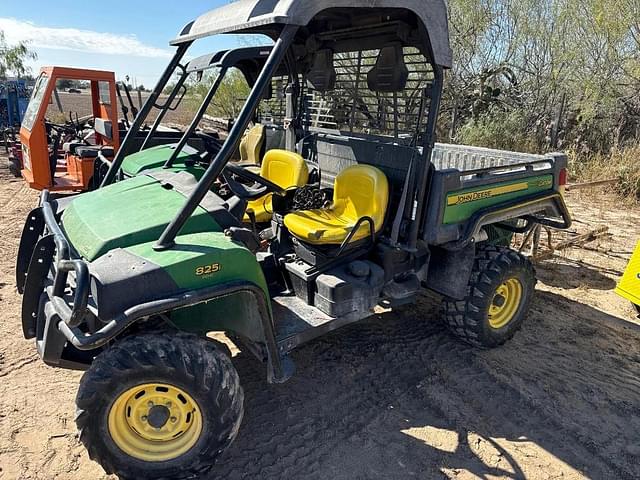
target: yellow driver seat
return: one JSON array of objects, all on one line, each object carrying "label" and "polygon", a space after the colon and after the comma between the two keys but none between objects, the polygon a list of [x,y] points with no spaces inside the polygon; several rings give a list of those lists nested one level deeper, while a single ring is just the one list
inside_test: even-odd
[{"label": "yellow driver seat", "polygon": [[[301,187],[307,184],[309,174],[307,165],[303,158],[296,153],[284,150],[280,150],[274,149],[267,152],[264,157],[260,171],[260,175],[279,186],[285,190],[294,187]],[[270,193],[262,197],[248,202],[247,211],[253,211],[257,224],[271,221],[273,211],[272,204],[272,194]],[[244,221],[250,223],[250,218],[245,212]]]},{"label": "yellow driver seat", "polygon": [[[373,166],[365,165],[355,165],[344,170],[335,178],[333,202],[329,208],[294,212],[285,216],[284,223],[292,235],[309,244],[322,245],[340,245],[347,237],[361,217],[369,217],[373,220],[375,233],[382,229],[384,222],[388,202],[389,192],[388,181],[383,172]],[[362,240],[370,235],[370,227],[368,222],[364,222],[350,241]]]}]

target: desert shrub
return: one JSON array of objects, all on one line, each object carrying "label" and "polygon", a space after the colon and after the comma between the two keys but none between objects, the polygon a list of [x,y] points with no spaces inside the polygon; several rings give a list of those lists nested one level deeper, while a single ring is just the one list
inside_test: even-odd
[{"label": "desert shrub", "polygon": [[515,151],[532,152],[537,150],[535,137],[527,127],[520,110],[510,112],[494,112],[471,121],[461,127],[456,136],[455,141],[462,144]]},{"label": "desert shrub", "polygon": [[571,177],[572,181],[581,182],[614,179],[613,191],[622,197],[636,201],[640,201],[640,145],[630,147],[615,149],[609,154],[594,154],[586,156],[574,151],[569,152]]}]

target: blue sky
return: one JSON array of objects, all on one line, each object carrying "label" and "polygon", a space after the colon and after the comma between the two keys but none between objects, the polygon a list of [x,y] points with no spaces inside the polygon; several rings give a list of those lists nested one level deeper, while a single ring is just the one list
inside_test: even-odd
[{"label": "blue sky", "polygon": [[[173,49],[168,45],[185,24],[206,12],[228,2],[228,0],[187,0],[170,2],[158,1],[115,0],[98,2],[83,0],[0,0],[0,30],[4,31],[9,43],[27,40],[39,58],[30,64],[34,74],[44,65],[70,66],[114,70],[119,78],[129,75],[132,80],[150,87],[154,84],[171,56]],[[198,41],[189,52],[190,57],[213,51],[243,45],[257,40],[239,36],[226,36],[222,35]]]}]

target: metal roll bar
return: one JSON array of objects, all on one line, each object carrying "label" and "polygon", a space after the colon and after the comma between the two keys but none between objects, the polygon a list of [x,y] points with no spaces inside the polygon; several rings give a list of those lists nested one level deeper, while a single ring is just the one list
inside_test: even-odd
[{"label": "metal roll bar", "polygon": [[185,204],[166,228],[153,248],[157,250],[165,250],[171,248],[175,242],[175,238],[189,218],[208,192],[213,184],[220,175],[226,164],[232,155],[243,134],[252,118],[259,101],[264,94],[273,74],[281,63],[299,27],[287,24],[276,42],[251,92],[229,134],[228,138],[220,151],[211,163],[195,189],[189,197]]}]

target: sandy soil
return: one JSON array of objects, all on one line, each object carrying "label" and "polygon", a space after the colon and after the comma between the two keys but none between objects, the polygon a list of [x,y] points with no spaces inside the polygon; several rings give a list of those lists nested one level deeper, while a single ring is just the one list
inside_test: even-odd
[{"label": "sandy soil", "polygon": [[[507,346],[491,351],[479,351],[456,342],[438,323],[438,299],[425,295],[417,305],[381,315],[313,342],[293,354],[299,370],[290,382],[280,386],[266,385],[264,371],[248,354],[240,353],[234,359],[246,393],[245,418],[239,437],[209,478],[242,479],[363,479],[452,478],[459,479],[640,478],[640,330],[631,307],[612,292],[640,232],[639,209],[622,205],[600,192],[590,191],[568,197],[577,220],[573,231],[584,232],[600,224],[609,226],[611,235],[589,245],[589,249],[573,249],[537,267],[540,281],[530,317],[521,332]],[[20,298],[15,289],[13,264],[24,217],[38,196],[8,174],[4,159],[0,159],[0,479],[109,479],[97,464],[90,461],[75,435],[74,397],[80,374],[46,367],[37,357],[32,342],[22,339],[19,322]]]}]

